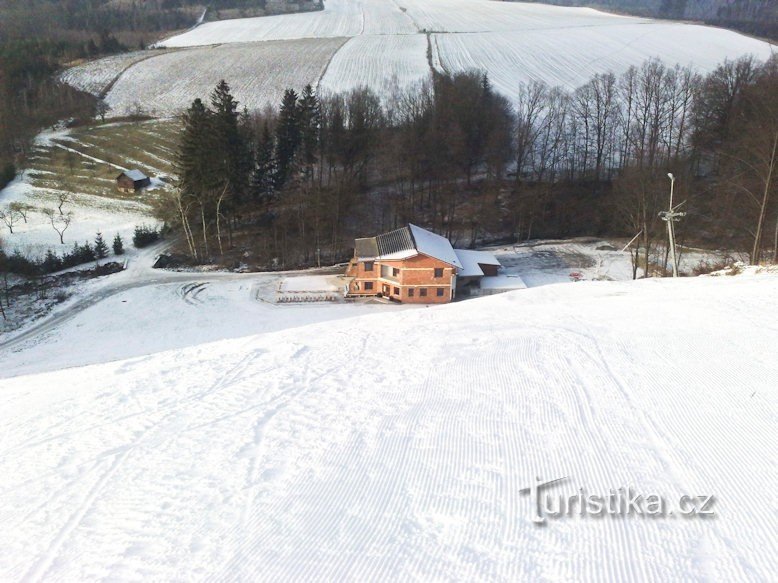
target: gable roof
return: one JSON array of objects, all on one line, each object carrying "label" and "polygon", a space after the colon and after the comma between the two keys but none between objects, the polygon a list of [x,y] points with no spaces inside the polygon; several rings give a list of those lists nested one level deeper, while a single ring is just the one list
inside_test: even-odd
[{"label": "gable roof", "polygon": [[457,274],[463,277],[476,276],[484,276],[485,274],[479,265],[485,265],[502,266],[492,253],[484,251],[454,249],[456,254],[463,266],[462,270]]},{"label": "gable roof", "polygon": [[416,248],[419,252],[431,257],[435,258],[461,269],[462,265],[453,248],[448,239],[409,223],[409,229],[416,244]]},{"label": "gable roof", "polygon": [[121,173],[117,178],[119,178],[122,176],[126,176],[135,182],[147,180],[148,178],[144,173],[136,169],[131,170],[127,170]]},{"label": "gable roof", "polygon": [[355,253],[357,258],[363,260],[379,259],[386,260],[400,260],[409,258],[421,253],[449,264],[461,269],[462,265],[448,239],[412,224],[374,237],[355,239]]}]

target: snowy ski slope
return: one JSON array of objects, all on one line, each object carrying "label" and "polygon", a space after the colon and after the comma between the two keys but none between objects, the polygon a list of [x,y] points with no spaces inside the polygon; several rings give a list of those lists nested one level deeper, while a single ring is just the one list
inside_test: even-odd
[{"label": "snowy ski slope", "polygon": [[[595,10],[487,0],[326,0],[323,11],[210,22],[161,42],[158,46],[176,49],[198,47],[195,51],[177,55],[163,54],[133,64],[133,59],[101,61],[64,72],[63,80],[97,94],[108,88],[116,73],[122,76],[107,97],[116,107],[111,115],[125,115],[128,105],[138,103],[161,116],[182,111],[194,97],[206,95],[220,76],[241,89],[240,100],[249,107],[262,107],[269,100],[276,102],[279,82],[299,89],[309,82],[328,90],[345,90],[368,84],[384,96],[406,89],[429,76],[432,70],[454,72],[475,69],[488,72],[496,87],[509,97],[515,96],[519,83],[537,79],[572,89],[586,82],[595,73],[610,71],[618,74],[655,56],[671,65],[692,65],[704,74],[725,59],[752,54],[763,60],[775,49],[768,43],[718,28],[606,14]],[[313,51],[313,63],[308,62],[308,50]]]},{"label": "snowy ski slope", "polygon": [[[268,581],[475,580],[768,581],[778,570],[778,525],[773,488],[777,481],[778,373],[773,349],[778,343],[778,277],[765,275],[554,285],[440,307],[390,311],[98,365],[0,381],[0,573],[3,580],[223,580]],[[646,493],[715,495],[716,518],[559,518],[541,529],[531,522],[529,499],[519,492],[535,478],[571,477],[558,491],[570,495],[581,485],[593,493],[628,485]]]}]

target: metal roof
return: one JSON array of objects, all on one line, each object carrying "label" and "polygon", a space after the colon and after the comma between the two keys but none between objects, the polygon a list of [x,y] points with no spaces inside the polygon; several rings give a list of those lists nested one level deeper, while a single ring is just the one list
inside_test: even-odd
[{"label": "metal roof", "polygon": [[123,171],[123,174],[135,182],[144,180],[149,179],[144,173],[136,169],[131,170]]},{"label": "metal roof", "polygon": [[454,249],[456,254],[464,268],[457,274],[462,277],[475,276],[483,276],[484,274],[480,266],[483,265],[502,266],[492,253],[484,251]]},{"label": "metal roof", "polygon": [[409,226],[398,229],[369,238],[355,239],[355,253],[357,258],[363,260],[377,259],[390,260],[399,260],[412,257],[420,253],[437,259],[461,269],[462,265],[448,239],[409,223]]}]

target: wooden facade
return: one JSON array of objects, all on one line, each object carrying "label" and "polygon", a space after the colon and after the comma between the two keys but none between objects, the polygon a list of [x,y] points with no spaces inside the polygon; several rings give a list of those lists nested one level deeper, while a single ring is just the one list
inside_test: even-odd
[{"label": "wooden facade", "polygon": [[136,170],[132,170],[120,173],[116,178],[117,189],[121,192],[126,193],[134,193],[142,190],[151,185],[151,179],[140,172]]}]

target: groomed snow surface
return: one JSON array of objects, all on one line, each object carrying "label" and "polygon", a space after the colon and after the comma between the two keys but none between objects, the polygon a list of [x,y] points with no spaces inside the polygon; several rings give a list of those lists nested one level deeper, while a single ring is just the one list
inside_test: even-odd
[{"label": "groomed snow surface", "polygon": [[61,78],[75,86],[98,94],[107,90],[113,116],[122,116],[139,104],[148,112],[161,116],[179,113],[196,97],[207,97],[217,80],[224,78],[234,87],[237,98],[250,109],[279,104],[279,91],[290,86],[299,90],[308,83],[327,91],[346,91],[366,84],[386,98],[428,79],[432,70],[451,73],[475,69],[488,72],[496,88],[510,98],[516,97],[520,83],[538,79],[570,89],[585,83],[594,73],[620,73],[653,57],[662,58],[668,65],[691,65],[704,74],[726,59],[752,54],[761,59],[771,56],[772,45],[731,31],[710,27],[614,15],[587,9],[482,0],[325,0],[323,11],[208,22],[158,44],[175,52],[134,53],[125,57],[111,57],[66,71]]},{"label": "groomed snow surface", "polygon": [[[445,580],[689,580],[764,581],[778,573],[778,516],[775,511],[778,371],[773,348],[778,344],[778,275],[741,276],[552,285],[438,307],[402,309],[379,305],[373,314],[305,325],[296,307],[295,327],[124,360],[0,381],[0,578],[7,580]],[[579,485],[594,493],[625,486],[669,496],[715,494],[715,518],[559,518],[540,528],[532,523],[529,498],[519,492],[536,478],[571,477],[554,491],[574,495]],[[61,360],[100,353],[101,333],[135,344],[175,329],[187,320],[185,310],[148,313],[137,325],[120,317],[133,311],[121,299],[134,302],[140,315],[156,301],[139,287],[135,296],[118,296],[102,310],[117,329],[101,331],[99,317],[83,335],[75,325],[62,345]],[[277,308],[235,310],[212,303],[215,313],[202,324],[219,327],[219,314],[234,314],[222,325],[265,326]]]}]

